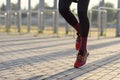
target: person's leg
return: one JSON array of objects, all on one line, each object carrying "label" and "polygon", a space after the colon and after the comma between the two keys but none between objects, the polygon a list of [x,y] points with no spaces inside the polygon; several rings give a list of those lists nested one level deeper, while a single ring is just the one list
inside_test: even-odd
[{"label": "person's leg", "polygon": [[87,16],[87,12],[88,8],[89,0],[79,0],[78,3],[78,14],[81,27],[80,28],[80,36],[81,34],[80,39],[80,48],[78,52],[76,60],[74,64],[74,67],[77,68],[82,66],[86,63],[87,57],[89,54],[87,51],[87,40],[89,29],[89,21]]},{"label": "person's leg", "polygon": [[80,27],[77,20],[70,10],[70,6],[72,2],[72,0],[59,0],[59,11],[60,13],[64,18],[76,31],[80,33],[78,28]]},{"label": "person's leg", "polygon": [[81,40],[80,38],[81,41],[80,50],[87,50],[87,47],[86,49],[87,45],[87,39],[89,31],[89,21],[87,15],[88,8],[89,2],[89,0],[79,0],[78,3],[78,15],[81,27],[80,28]]},{"label": "person's leg", "polygon": [[60,13],[65,19],[77,32],[77,37],[75,46],[76,50],[79,50],[80,46],[80,25],[76,18],[72,13],[70,10],[70,6],[73,0],[59,0],[59,11]]}]

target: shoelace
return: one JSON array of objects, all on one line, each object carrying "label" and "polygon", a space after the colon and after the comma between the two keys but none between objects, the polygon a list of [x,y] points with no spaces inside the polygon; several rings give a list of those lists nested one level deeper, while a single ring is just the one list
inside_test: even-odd
[{"label": "shoelace", "polygon": [[85,61],[85,58],[87,57],[80,55],[78,55],[77,60],[78,61],[83,61],[81,62]]}]

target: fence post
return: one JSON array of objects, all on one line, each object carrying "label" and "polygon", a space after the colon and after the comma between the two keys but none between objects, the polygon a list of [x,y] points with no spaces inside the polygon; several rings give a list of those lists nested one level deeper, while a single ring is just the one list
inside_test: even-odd
[{"label": "fence post", "polygon": [[[92,25],[92,11],[89,11],[89,16],[90,28]],[[89,32],[91,38],[91,29]]]},{"label": "fence post", "polygon": [[53,15],[54,15],[55,19],[54,22],[56,22],[52,24],[54,24],[54,33],[58,33],[58,15],[59,17],[57,7],[57,1],[59,0],[54,0],[54,9],[55,11]]},{"label": "fence post", "polygon": [[107,11],[104,11],[104,16],[102,17],[104,17],[103,21],[104,25],[103,23],[104,29],[105,34],[104,35],[106,38],[107,32],[106,33],[107,27]]},{"label": "fence post", "polygon": [[21,32],[21,11],[20,13],[21,7],[21,0],[18,0],[18,4],[17,13],[17,22],[18,32]]},{"label": "fence post", "polygon": [[[100,36],[103,36],[104,31],[104,27],[102,23],[103,23],[104,19],[104,16],[102,11],[101,14],[101,18],[100,16],[101,20],[100,23],[101,21],[100,26]],[[104,6],[104,0],[100,0],[100,4],[99,7],[105,7]],[[99,9],[102,10],[101,8]]]},{"label": "fence post", "polygon": [[101,10],[99,10],[98,13],[98,40],[100,38],[101,28]]},{"label": "fence post", "polygon": [[[116,18],[117,22],[116,27],[116,37],[120,36],[120,10],[117,10],[117,14]],[[118,9],[120,9],[120,0],[118,0]]]},{"label": "fence post", "polygon": [[43,16],[44,11],[43,13],[44,5],[44,0],[39,0],[39,4],[38,15],[38,33],[42,33],[44,29],[44,26],[43,23],[44,25]]},{"label": "fence post", "polygon": [[55,10],[53,13],[53,17],[54,21],[53,21],[54,33],[58,33],[58,11]]},{"label": "fence post", "polygon": [[9,32],[11,24],[11,20],[10,17],[11,19],[10,13],[11,15],[10,11],[11,7],[10,1],[11,3],[11,0],[6,0],[6,13],[7,11],[6,18],[7,18],[6,21],[6,32]]},{"label": "fence post", "polygon": [[69,31],[70,27],[68,23],[66,21],[65,26],[65,33],[68,34],[69,34]]},{"label": "fence post", "polygon": [[28,0],[28,11],[27,15],[28,19],[28,32],[30,32],[31,28],[31,0]]}]

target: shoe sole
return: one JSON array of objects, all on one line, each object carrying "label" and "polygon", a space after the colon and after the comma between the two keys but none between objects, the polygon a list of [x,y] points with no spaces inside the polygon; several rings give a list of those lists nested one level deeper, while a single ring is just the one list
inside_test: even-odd
[{"label": "shoe sole", "polygon": [[82,66],[78,67],[74,66],[74,68],[79,68],[86,64],[87,59],[89,55],[89,51],[86,56],[86,60],[84,64]]}]

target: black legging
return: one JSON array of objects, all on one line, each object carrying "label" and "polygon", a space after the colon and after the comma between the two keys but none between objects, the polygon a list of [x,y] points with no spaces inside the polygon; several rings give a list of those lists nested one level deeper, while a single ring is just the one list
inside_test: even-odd
[{"label": "black legging", "polygon": [[70,6],[73,1],[74,0],[59,0],[59,11],[60,13],[70,25],[74,27],[76,24],[80,23],[80,27],[79,30],[80,28],[80,33],[81,37],[87,37],[88,36],[89,28],[89,21],[87,16],[87,12],[88,8],[89,0],[78,0],[78,1],[77,5],[78,3],[77,8],[79,21],[77,21],[77,20],[73,14],[72,14],[70,10]]}]

